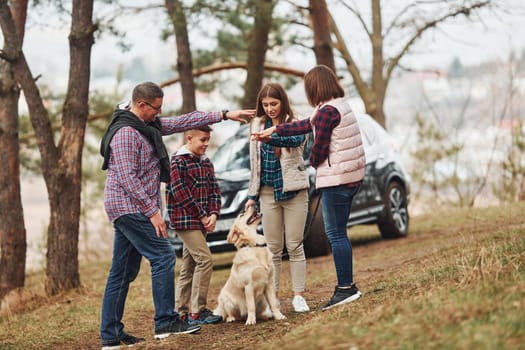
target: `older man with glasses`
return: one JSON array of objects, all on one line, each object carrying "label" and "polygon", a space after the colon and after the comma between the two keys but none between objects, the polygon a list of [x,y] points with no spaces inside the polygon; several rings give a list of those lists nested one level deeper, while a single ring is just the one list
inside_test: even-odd
[{"label": "older man with glasses", "polygon": [[147,259],[151,266],[152,289],[155,312],[154,321],[155,329],[155,339],[162,339],[173,334],[194,333],[200,330],[199,325],[189,325],[180,319],[175,309],[174,280],[175,254],[173,248],[167,239],[166,226],[161,213],[160,183],[170,181],[169,156],[162,140],[162,136],[219,122],[228,119],[245,122],[245,117],[253,118],[255,110],[245,110],[214,112],[204,112],[196,111],[179,116],[159,118],[162,107],[164,93],[158,85],[150,82],[138,84],[133,90],[131,103],[127,108],[115,110],[112,120],[102,139],[100,152],[104,159],[102,169],[107,171],[104,193],[104,204],[107,215],[114,228],[114,239],[112,263],[106,285],[102,306],[100,331],[102,340],[102,350],[117,349],[122,345],[131,345],[146,340],[126,333],[122,319],[129,286],[139,273],[142,256]]}]

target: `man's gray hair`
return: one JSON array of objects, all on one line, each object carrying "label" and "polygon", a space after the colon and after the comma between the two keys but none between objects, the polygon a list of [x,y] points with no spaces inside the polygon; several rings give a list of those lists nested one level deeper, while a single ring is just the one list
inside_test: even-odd
[{"label": "man's gray hair", "polygon": [[158,98],[163,98],[164,93],[160,86],[152,82],[145,82],[139,84],[134,87],[132,94],[132,102],[136,102],[140,100],[144,100],[150,102]]}]

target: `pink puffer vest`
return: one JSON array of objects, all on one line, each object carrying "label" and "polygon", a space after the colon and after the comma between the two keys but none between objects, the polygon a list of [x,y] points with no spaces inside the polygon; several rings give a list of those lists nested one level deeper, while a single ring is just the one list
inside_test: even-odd
[{"label": "pink puffer vest", "polygon": [[349,104],[342,98],[337,98],[317,107],[314,111],[310,119],[312,122],[312,128],[315,134],[314,119],[319,109],[327,105],[333,106],[339,111],[341,118],[339,125],[333,129],[330,144],[329,157],[316,168],[316,188],[322,188],[336,186],[360,181],[364,178],[365,170],[365,155],[358,123],[356,118]]}]

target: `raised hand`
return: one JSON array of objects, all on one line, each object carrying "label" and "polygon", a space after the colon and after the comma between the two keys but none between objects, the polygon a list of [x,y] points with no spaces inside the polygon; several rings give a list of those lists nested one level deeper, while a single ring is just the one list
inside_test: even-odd
[{"label": "raised hand", "polygon": [[266,129],[260,132],[255,132],[251,133],[251,140],[253,141],[257,141],[266,142],[270,140],[271,139],[271,135],[275,132],[276,127],[274,126],[271,127]]}]

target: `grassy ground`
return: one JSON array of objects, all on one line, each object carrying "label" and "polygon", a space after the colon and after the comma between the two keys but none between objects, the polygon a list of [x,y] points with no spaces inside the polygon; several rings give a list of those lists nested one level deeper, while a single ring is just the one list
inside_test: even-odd
[{"label": "grassy ground", "polygon": [[[354,247],[354,277],[364,296],[359,301],[323,312],[318,309],[331,295],[335,284],[335,274],[330,256],[308,260],[307,291],[304,295],[313,311],[296,315],[292,310],[288,263],[283,266],[281,305],[287,320],[261,322],[251,327],[239,322],[204,326],[200,334],[169,337],[162,341],[153,341],[151,286],[148,262],[144,261],[140,275],[132,285],[128,296],[124,320],[127,331],[135,335],[147,337],[147,341],[133,349],[241,349],[250,348],[275,349],[525,349],[525,216],[525,202],[507,206],[471,210],[451,209],[412,218],[410,234],[406,239],[382,241],[375,227],[359,227],[349,230]],[[101,347],[98,332],[102,292],[110,263],[109,259],[81,267],[82,289],[52,298],[46,298],[43,293],[44,273],[28,275],[23,304],[0,317],[0,349],[96,349]],[[228,263],[233,254],[215,254],[217,268],[214,272],[209,297],[210,307],[216,306],[216,298],[229,273]]]}]

